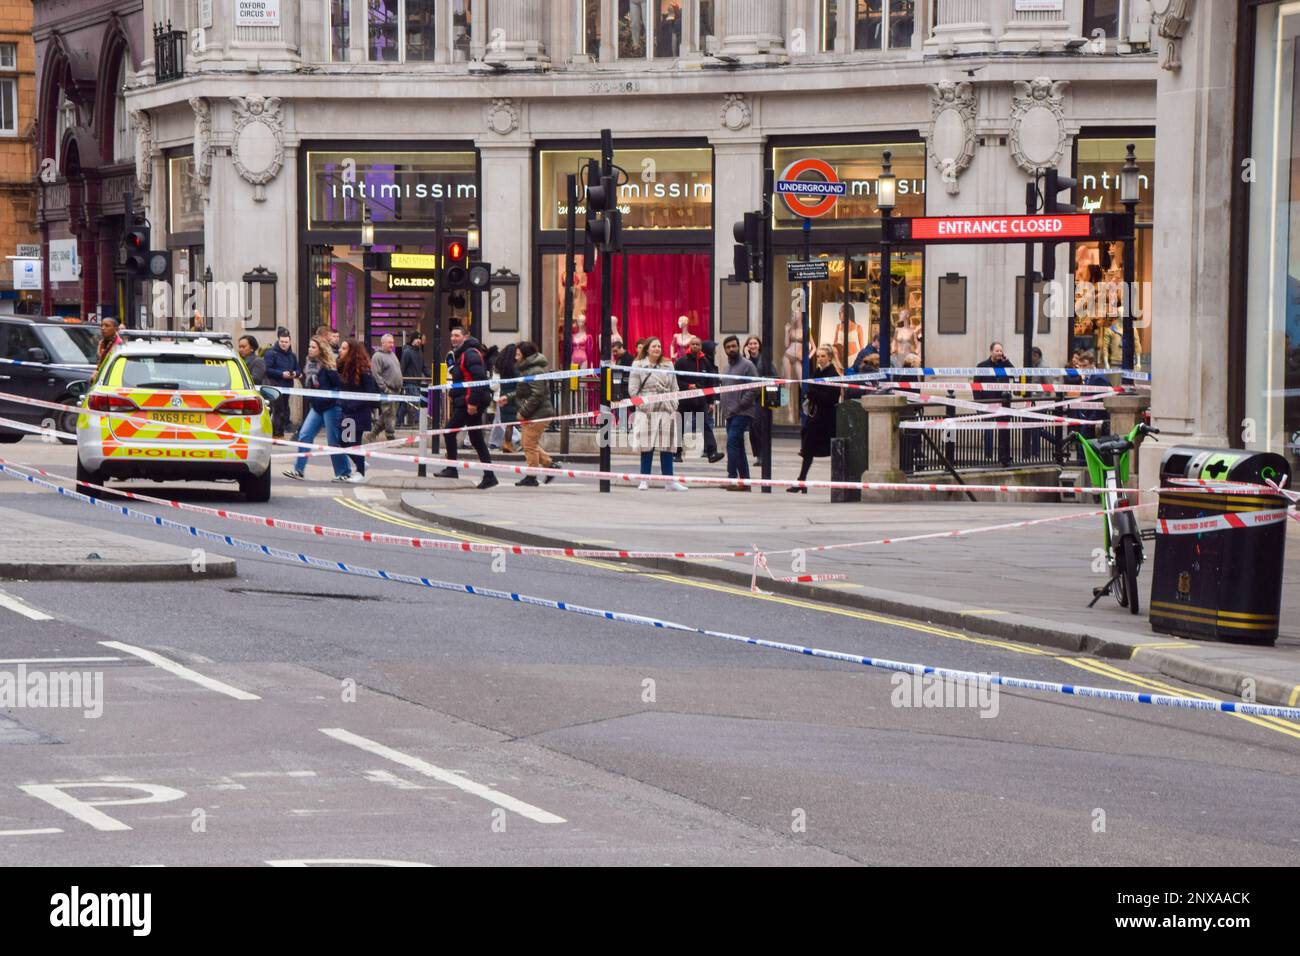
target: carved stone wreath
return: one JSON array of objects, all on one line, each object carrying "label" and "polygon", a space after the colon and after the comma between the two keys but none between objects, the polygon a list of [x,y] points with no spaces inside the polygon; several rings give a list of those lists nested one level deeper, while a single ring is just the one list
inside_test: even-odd
[{"label": "carved stone wreath", "polygon": [[518,110],[511,98],[495,98],[488,111],[487,120],[489,129],[498,134],[504,136],[508,135],[519,128],[519,117]]},{"label": "carved stone wreath", "polygon": [[738,131],[749,126],[752,119],[752,109],[744,94],[730,93],[724,95],[724,99],[720,114],[721,125],[732,131]]},{"label": "carved stone wreath", "polygon": [[143,110],[132,110],[130,114],[131,121],[136,130],[135,151],[136,180],[145,196],[149,194],[152,182],[153,163],[156,153],[156,145],[154,141],[151,118],[148,112]]},{"label": "carved stone wreath", "polygon": [[1009,143],[1012,156],[1022,170],[1033,174],[1037,169],[1059,166],[1069,145],[1063,106],[1063,92],[1069,81],[1053,81],[1046,77],[1039,77],[1029,81],[1013,81],[1016,89],[1011,112]]},{"label": "carved stone wreath", "polygon": [[955,196],[959,191],[958,177],[972,164],[976,146],[976,100],[972,85],[968,82],[957,83],[946,80],[931,86],[932,121],[927,151],[933,164],[940,173],[948,193]]},{"label": "carved stone wreath", "polygon": [[193,97],[188,100],[195,115],[195,128],[193,148],[194,164],[194,185],[197,198],[203,201],[207,201],[211,175],[212,124],[210,105],[206,99],[199,97]]},{"label": "carved stone wreath", "polygon": [[1181,68],[1180,43],[1186,32],[1192,19],[1195,0],[1153,0],[1152,6],[1153,22],[1157,28],[1158,35],[1165,40],[1161,64],[1161,68],[1167,71],[1176,71]]},{"label": "carved stone wreath", "polygon": [[283,124],[279,98],[252,95],[247,97],[233,96],[229,98],[234,107],[234,138],[232,151],[233,163],[241,178],[254,186],[254,200],[265,201],[265,184],[273,180],[282,168],[284,159]]}]

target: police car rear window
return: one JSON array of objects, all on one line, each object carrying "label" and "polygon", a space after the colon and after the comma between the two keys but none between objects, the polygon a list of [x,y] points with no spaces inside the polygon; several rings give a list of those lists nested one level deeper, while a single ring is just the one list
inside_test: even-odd
[{"label": "police car rear window", "polygon": [[222,358],[203,358],[184,355],[124,356],[118,360],[124,362],[121,381],[123,387],[193,390],[243,388],[249,387],[236,361]]}]

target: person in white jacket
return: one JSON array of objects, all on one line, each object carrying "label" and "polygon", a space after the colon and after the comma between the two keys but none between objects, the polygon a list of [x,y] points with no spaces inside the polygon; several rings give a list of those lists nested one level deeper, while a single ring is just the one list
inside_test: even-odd
[{"label": "person in white jacket", "polygon": [[[651,475],[655,450],[659,452],[661,473],[666,476],[673,476],[673,456],[679,442],[678,434],[677,399],[668,398],[637,406],[632,435],[633,447],[641,452],[641,475]],[[652,399],[678,391],[673,365],[665,355],[660,339],[651,337],[642,342],[629,374],[628,397]],[[674,480],[666,485],[669,491],[685,491],[687,486]],[[639,490],[646,490],[650,484],[644,480],[639,484]]]}]

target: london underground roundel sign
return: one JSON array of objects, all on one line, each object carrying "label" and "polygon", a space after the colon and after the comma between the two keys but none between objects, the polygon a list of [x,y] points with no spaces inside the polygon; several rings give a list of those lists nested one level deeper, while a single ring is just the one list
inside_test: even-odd
[{"label": "london underground roundel sign", "polygon": [[[840,181],[833,167],[823,160],[816,158],[805,158],[792,163],[784,169],[775,184],[776,191],[781,194],[788,208],[797,215],[807,218],[819,217],[830,211],[839,197],[846,194],[846,184]],[[813,173],[817,178],[800,179],[803,173]]]}]

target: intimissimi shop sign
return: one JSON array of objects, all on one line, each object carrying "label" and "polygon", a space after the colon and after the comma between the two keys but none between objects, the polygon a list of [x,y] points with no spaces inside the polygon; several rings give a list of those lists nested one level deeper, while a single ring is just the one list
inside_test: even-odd
[{"label": "intimissimi shop sign", "polygon": [[475,151],[417,151],[309,150],[307,154],[308,230],[359,229],[367,206],[378,230],[428,230],[433,229],[436,201],[443,200],[449,228],[466,228],[476,225],[479,189]]}]

